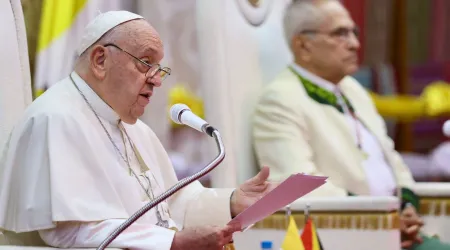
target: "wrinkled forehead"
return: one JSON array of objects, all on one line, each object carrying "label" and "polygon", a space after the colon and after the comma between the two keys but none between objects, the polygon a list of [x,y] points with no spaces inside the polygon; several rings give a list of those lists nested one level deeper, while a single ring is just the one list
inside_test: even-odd
[{"label": "wrinkled forehead", "polygon": [[147,21],[143,20],[137,20],[130,23],[130,35],[125,37],[125,42],[132,48],[133,52],[140,54],[140,56],[145,56],[158,57],[161,61],[163,54],[163,44],[160,37],[158,33]]},{"label": "wrinkled forehead", "polygon": [[139,45],[138,53],[139,53],[141,57],[146,57],[150,58],[152,64],[153,63],[158,63],[163,59],[164,55],[164,50],[162,42],[158,34],[154,35],[155,34],[148,36],[138,41]]},{"label": "wrinkled forehead", "polygon": [[324,19],[321,27],[325,30],[333,30],[339,28],[354,28],[355,24],[346,8],[338,1],[329,1],[324,3],[319,6],[324,15]]},{"label": "wrinkled forehead", "polygon": [[136,42],[137,45],[141,51],[149,51],[157,53],[163,50],[163,44],[160,37],[156,30],[155,30],[151,32],[140,33]]}]

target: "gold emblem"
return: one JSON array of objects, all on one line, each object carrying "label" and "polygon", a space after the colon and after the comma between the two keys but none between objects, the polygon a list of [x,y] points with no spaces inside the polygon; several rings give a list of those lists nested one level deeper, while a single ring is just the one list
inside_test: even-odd
[{"label": "gold emblem", "polygon": [[248,0],[248,1],[252,6],[256,8],[257,7],[259,7],[262,1],[263,0]]}]

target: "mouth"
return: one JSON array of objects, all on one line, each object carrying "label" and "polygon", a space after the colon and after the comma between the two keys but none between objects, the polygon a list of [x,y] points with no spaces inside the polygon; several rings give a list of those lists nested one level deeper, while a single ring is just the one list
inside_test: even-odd
[{"label": "mouth", "polygon": [[151,93],[144,93],[142,94],[139,95],[146,98],[146,99],[150,99],[151,95]]},{"label": "mouth", "polygon": [[355,56],[351,56],[347,58],[347,61],[353,62],[358,61],[358,56],[354,55]]}]

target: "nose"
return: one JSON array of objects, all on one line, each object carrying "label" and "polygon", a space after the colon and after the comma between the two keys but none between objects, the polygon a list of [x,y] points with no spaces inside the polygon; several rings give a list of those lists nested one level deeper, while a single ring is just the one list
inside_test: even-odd
[{"label": "nose", "polygon": [[354,34],[350,34],[349,39],[348,37],[349,41],[349,47],[354,50],[356,50],[360,48],[360,43],[357,36]]},{"label": "nose", "polygon": [[160,74],[156,73],[158,74],[153,75],[155,76],[149,77],[147,79],[147,83],[151,84],[156,87],[160,87],[162,83],[162,80]]}]

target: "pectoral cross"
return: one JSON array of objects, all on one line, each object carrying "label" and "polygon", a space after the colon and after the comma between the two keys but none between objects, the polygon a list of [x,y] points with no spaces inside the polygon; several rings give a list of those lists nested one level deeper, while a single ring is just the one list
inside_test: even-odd
[{"label": "pectoral cross", "polygon": [[[154,200],[155,196],[153,192],[152,183],[149,176],[145,173],[150,170],[145,163],[140,154],[138,150],[134,146],[125,130],[125,129],[121,123],[118,124],[119,128],[122,134],[122,137],[125,149],[126,151],[126,140],[124,134],[128,140],[129,144],[133,150],[140,167],[140,173],[138,177],[132,169],[130,165],[130,161],[128,159],[128,154],[127,157],[127,161],[126,162],[128,166],[130,171],[130,176],[132,172],[150,200]],[[157,221],[156,225],[167,228],[169,228],[169,224],[168,220],[163,219],[157,205],[156,210]],[[144,178],[147,182],[147,189],[144,186],[139,179],[140,176]],[[154,181],[157,182],[155,177]]]},{"label": "pectoral cross", "polygon": [[169,224],[167,220],[163,220],[163,219],[160,212],[158,208],[156,209],[156,213],[157,219],[158,221],[156,225],[166,228],[169,228]]},{"label": "pectoral cross", "polygon": [[[164,220],[159,209],[159,208],[158,204],[155,208],[156,209],[156,213],[157,221],[156,225],[167,228],[169,228],[169,224],[168,220]],[[145,173],[142,173],[141,176],[144,177],[147,182],[148,186],[148,187],[145,191],[151,201],[152,200],[155,198],[153,192],[150,179]],[[151,192],[151,197],[150,195]]]}]

